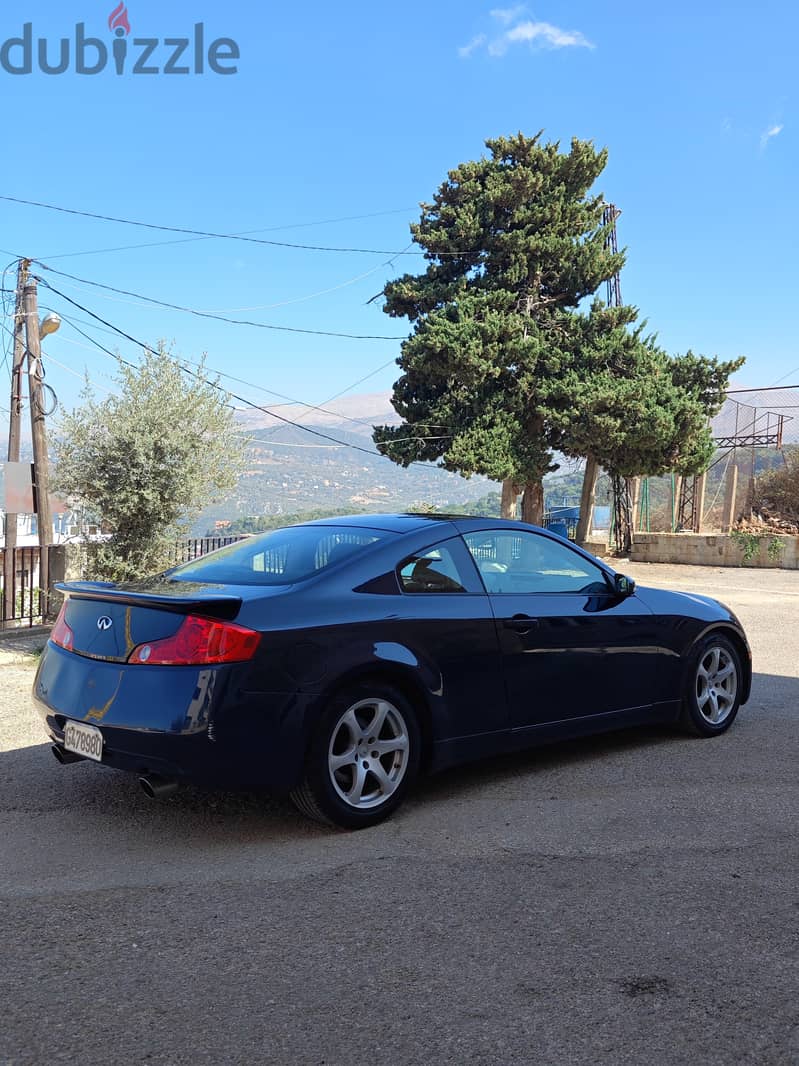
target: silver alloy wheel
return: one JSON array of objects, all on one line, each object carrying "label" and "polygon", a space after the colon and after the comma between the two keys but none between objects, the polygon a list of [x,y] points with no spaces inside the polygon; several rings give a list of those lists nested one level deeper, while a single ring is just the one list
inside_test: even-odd
[{"label": "silver alloy wheel", "polygon": [[724,722],[735,706],[738,684],[738,671],[734,658],[724,646],[716,645],[705,650],[698,664],[696,680],[696,702],[700,715],[711,725],[717,726]]},{"label": "silver alloy wheel", "polygon": [[338,795],[350,806],[357,809],[368,809],[380,806],[395,792],[405,775],[408,764],[410,745],[408,730],[402,714],[390,701],[380,698],[359,700],[343,713],[333,730],[328,751],[328,764],[330,779]]}]

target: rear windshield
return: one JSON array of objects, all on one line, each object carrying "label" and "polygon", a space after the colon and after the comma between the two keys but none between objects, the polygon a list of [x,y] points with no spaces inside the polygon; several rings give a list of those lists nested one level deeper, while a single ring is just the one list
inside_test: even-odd
[{"label": "rear windshield", "polygon": [[302,581],[350,557],[391,534],[385,531],[341,526],[296,526],[285,528],[243,540],[175,568],[168,576],[170,580],[178,581],[249,585],[284,585]]}]

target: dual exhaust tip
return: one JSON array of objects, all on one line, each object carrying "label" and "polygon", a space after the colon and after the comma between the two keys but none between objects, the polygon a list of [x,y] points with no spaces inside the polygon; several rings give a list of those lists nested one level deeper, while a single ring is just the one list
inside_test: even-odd
[{"label": "dual exhaust tip", "polygon": [[[138,776],[139,784],[143,792],[151,799],[163,798],[177,791],[179,785],[177,781],[154,774]],[[51,750],[56,760],[62,765],[66,765],[86,760],[83,756],[69,751],[57,744],[52,744]]]}]

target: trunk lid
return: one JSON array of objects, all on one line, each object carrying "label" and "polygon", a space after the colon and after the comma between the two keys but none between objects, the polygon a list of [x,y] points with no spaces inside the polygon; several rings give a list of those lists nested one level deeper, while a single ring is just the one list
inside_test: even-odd
[{"label": "trunk lid", "polygon": [[[125,663],[135,647],[142,644],[151,644],[172,636],[177,632],[187,615],[197,615],[222,621],[233,621],[242,607],[242,590],[229,586],[156,581],[119,585],[97,582],[73,582],[56,584],[56,589],[67,597],[63,617],[72,634],[69,650],[93,659]],[[273,587],[258,591],[271,593],[278,590]]]}]

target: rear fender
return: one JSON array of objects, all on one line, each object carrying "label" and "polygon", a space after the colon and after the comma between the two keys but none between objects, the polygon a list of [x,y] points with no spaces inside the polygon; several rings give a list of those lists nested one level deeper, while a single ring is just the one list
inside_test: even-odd
[{"label": "rear fender", "polygon": [[422,762],[425,766],[429,762],[433,741],[433,708],[436,702],[443,699],[441,675],[429,664],[419,661],[410,649],[396,644],[372,645],[372,655],[361,664],[338,675],[330,681],[314,702],[312,710],[306,722],[306,748],[310,743],[312,736],[325,709],[338,694],[350,687],[374,680],[392,685],[402,693],[416,712],[423,739]]}]

